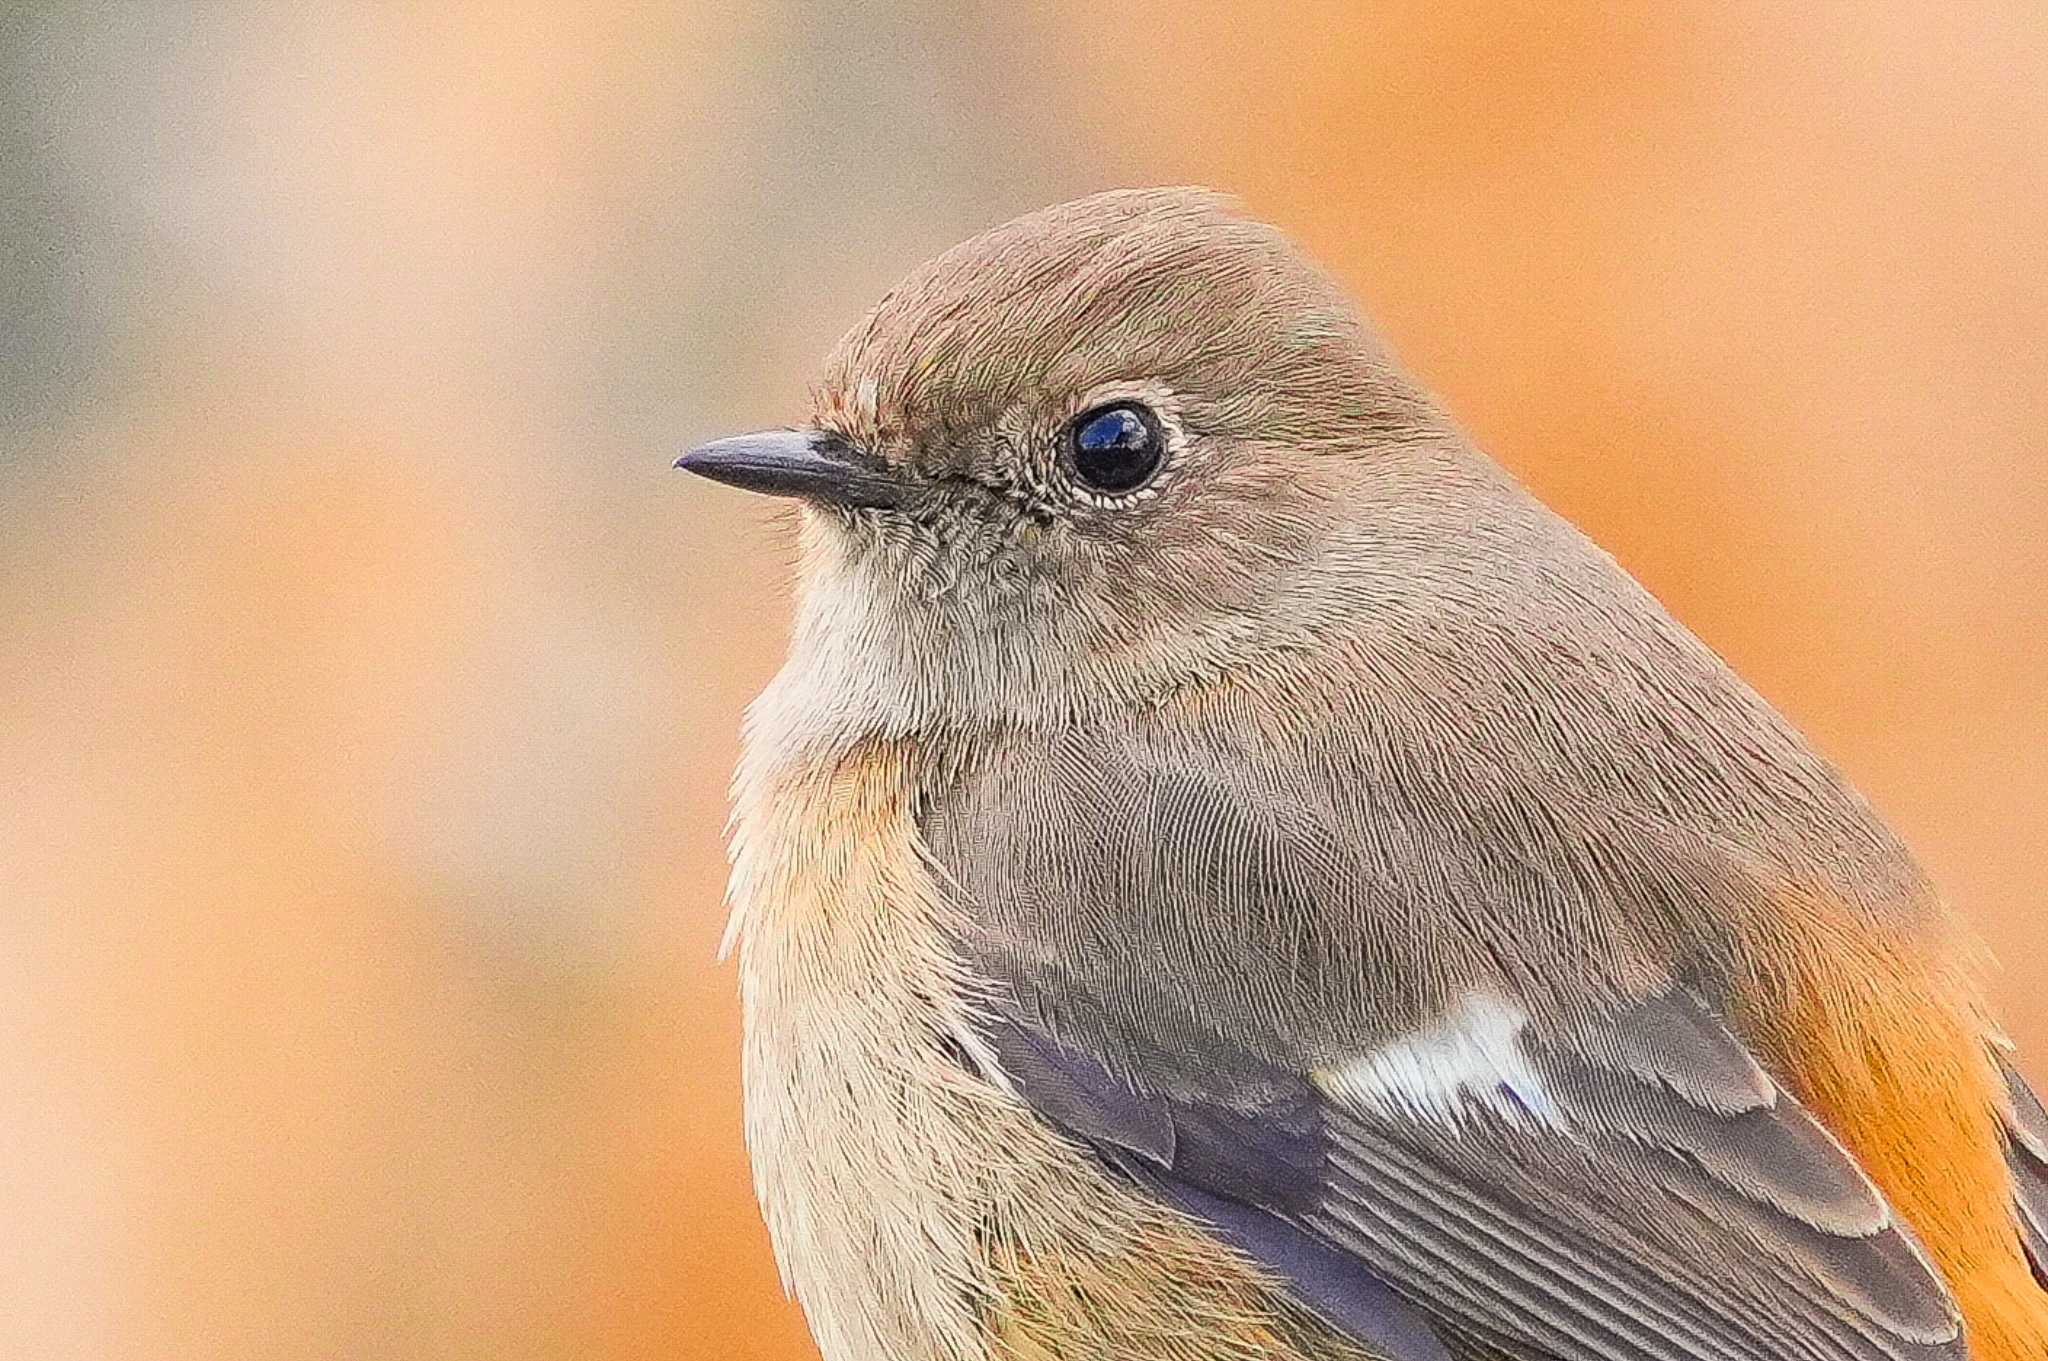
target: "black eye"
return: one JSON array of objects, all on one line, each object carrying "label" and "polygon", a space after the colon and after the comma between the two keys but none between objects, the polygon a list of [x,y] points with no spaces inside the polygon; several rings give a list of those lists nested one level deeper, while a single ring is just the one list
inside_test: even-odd
[{"label": "black eye", "polygon": [[1167,449],[1157,417],[1147,408],[1133,404],[1119,404],[1095,409],[1076,418],[1070,426],[1069,439],[1074,469],[1080,480],[1093,490],[1119,495],[1137,489],[1156,473]]}]

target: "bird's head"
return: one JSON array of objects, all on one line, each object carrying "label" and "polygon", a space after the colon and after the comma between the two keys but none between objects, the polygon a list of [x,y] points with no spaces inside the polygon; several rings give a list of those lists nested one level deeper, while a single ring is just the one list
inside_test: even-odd
[{"label": "bird's head", "polygon": [[835,347],[804,427],[714,441],[685,455],[679,466],[737,486],[796,497],[804,509],[804,595],[792,665],[828,668],[892,726],[911,729],[945,721],[1057,724],[1109,706],[1137,704],[1340,627],[1400,571],[1397,544],[1452,532],[1468,487],[1491,479],[1427,399],[1395,367],[1349,300],[1277,231],[1243,217],[1226,198],[1198,190],[1113,191],[1020,217],[946,251],[905,278]]}]

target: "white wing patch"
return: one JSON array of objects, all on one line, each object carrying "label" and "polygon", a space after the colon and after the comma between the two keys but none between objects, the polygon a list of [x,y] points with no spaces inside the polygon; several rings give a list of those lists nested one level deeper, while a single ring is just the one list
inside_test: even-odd
[{"label": "white wing patch", "polygon": [[1518,1005],[1492,992],[1476,991],[1467,994],[1436,1020],[1372,1052],[1312,1075],[1324,1091],[1370,1110],[1459,1124],[1471,1104],[1485,1107],[1516,1123],[1535,1121],[1561,1130],[1566,1123],[1519,1041],[1529,1017]]}]

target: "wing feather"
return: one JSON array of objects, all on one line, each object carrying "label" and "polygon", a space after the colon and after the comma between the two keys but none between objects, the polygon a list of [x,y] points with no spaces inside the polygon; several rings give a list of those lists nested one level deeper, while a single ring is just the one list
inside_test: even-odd
[{"label": "wing feather", "polygon": [[2009,1089],[2010,1107],[2006,1119],[2008,1156],[2015,1182],[2015,1207],[2022,1229],[2028,1256],[2037,1280],[2048,1288],[2048,1110],[2003,1053],[1997,1055]]},{"label": "wing feather", "polygon": [[[1757,1061],[1699,988],[1647,969],[1626,940],[1588,941],[1635,990],[1585,981],[1575,1010],[1531,977],[1508,995],[1516,1025],[1469,1052],[1409,1042],[1451,1013],[1457,979],[1505,982],[1506,965],[1466,928],[1498,906],[1535,931],[1665,911],[1715,882],[1711,858],[1644,835],[1601,846],[1605,876],[1545,870],[1525,846],[1498,862],[1463,858],[1481,841],[1432,838],[1423,819],[1392,817],[1375,791],[1346,791],[1313,751],[1282,767],[1215,750],[1194,762],[1128,735],[1085,749],[1068,742],[996,764],[930,807],[923,826],[932,857],[957,896],[957,946],[987,992],[986,1021],[1003,1080],[1033,1109],[1120,1176],[1197,1216],[1283,1278],[1337,1325],[1400,1361],[1487,1357],[1531,1361],[1959,1361],[1965,1354],[1956,1306],[1909,1234],[1845,1150]],[[1357,1063],[1372,1083],[1419,1082],[1425,1101],[1382,1100],[1343,1077]],[[1582,900],[1602,885],[1637,896],[1603,918]],[[1466,1062],[1454,1081],[1414,1067]],[[2015,1135],[2016,1161],[2048,1148]],[[1425,862],[1402,878],[1393,852]]]},{"label": "wing feather", "polygon": [[[1385,1300],[1398,1296],[1437,1322],[1440,1336],[1471,1335],[1502,1354],[1588,1356],[1610,1361],[1737,1361],[1773,1356],[1813,1361],[1923,1361],[1964,1355],[1955,1309],[1916,1246],[1847,1157],[1789,1096],[1771,1084],[1769,1104],[1719,1115],[1685,1100],[1711,1088],[1676,1064],[1623,1077],[1572,1054],[1557,1037],[1529,1045],[1557,1100],[1557,1124],[1532,1121],[1476,1098],[1450,1122],[1349,1102],[1308,1076],[1264,1075],[1273,1095],[1248,1109],[1183,1093],[1144,1095],[1098,1060],[1040,1034],[1019,1039],[1017,1016],[1000,1008],[987,1018],[1008,1082],[1040,1113],[1126,1174],[1211,1222],[1282,1275],[1305,1283],[1304,1297],[1333,1315],[1330,1281],[1340,1275],[1305,1249],[1334,1247],[1363,1269],[1345,1288],[1374,1295],[1373,1321],[1394,1317]],[[1614,1020],[1601,1033],[1714,1023],[1694,998],[1677,991]],[[1740,1044],[1725,1028],[1714,1063],[1740,1074]],[[1574,1087],[1572,1075],[1602,1071],[1613,1081]]]}]

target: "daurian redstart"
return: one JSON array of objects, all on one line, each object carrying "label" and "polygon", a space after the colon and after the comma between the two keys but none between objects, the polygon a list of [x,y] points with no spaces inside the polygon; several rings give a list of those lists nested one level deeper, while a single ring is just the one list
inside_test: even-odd
[{"label": "daurian redstart", "polygon": [[1339,290],[1274,231],[1203,191],[1112,192],[1019,218],[920,266],[840,342],[802,427],[711,442],[680,466],[801,504],[801,602],[787,664],[747,717],[730,883],[746,1019],[747,1132],[773,1243],[827,1361],[1261,1361],[1284,1358],[1529,1361],[2039,1361],[2048,1356],[2048,1126],[1986,1011],[1972,946],[1908,853],[1840,774],[1623,570],[1490,462],[1398,368]]}]

